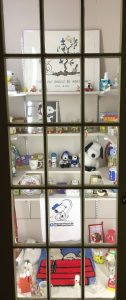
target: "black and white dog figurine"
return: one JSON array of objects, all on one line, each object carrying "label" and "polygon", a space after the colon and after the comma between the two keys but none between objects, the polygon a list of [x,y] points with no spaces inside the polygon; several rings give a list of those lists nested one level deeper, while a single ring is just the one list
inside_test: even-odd
[{"label": "black and white dog figurine", "polygon": [[103,160],[103,147],[97,142],[90,142],[85,148],[85,170],[88,171],[94,171],[99,168],[99,158],[102,158]]}]

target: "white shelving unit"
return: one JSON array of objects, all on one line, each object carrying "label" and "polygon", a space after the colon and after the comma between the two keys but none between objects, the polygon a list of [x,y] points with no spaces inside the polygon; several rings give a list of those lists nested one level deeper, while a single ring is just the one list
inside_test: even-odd
[{"label": "white shelving unit", "polygon": [[[90,172],[86,172],[85,184],[88,185],[89,185],[89,181],[90,175],[101,175],[103,182],[104,185],[113,185],[113,188],[116,188],[115,184],[110,181],[109,178],[108,173],[108,169],[107,167],[103,167],[96,171]],[[59,167],[55,168],[48,168],[48,172],[49,176],[52,175],[56,176],[56,175],[60,174],[61,175],[72,175],[77,176],[75,175],[80,175],[81,169],[82,168],[62,168]],[[13,185],[19,185],[19,183],[26,173],[27,174],[43,174],[44,176],[44,169],[38,169],[34,171],[30,170],[25,168],[26,169],[17,169],[17,172],[15,177],[13,177]],[[93,185],[90,187],[93,188]]]},{"label": "white shelving unit", "polygon": [[[110,193],[110,195],[108,191],[108,196],[101,197],[99,196],[95,197],[91,196],[87,197],[85,196],[85,230],[85,242],[88,243],[88,225],[91,224],[95,224],[100,223],[103,221],[104,232],[106,233],[107,231],[110,227],[115,229],[116,231],[116,225],[117,203],[117,195],[114,194],[116,193]],[[34,225],[35,220],[39,220],[37,222],[42,224],[41,226],[45,227],[44,226],[43,221],[42,219],[40,223],[41,215],[41,211],[42,207],[44,210],[44,204],[45,198],[43,193],[40,195],[31,195],[30,197],[26,195],[23,195],[15,196],[15,205],[17,217],[17,219],[20,227],[23,222],[23,220],[26,224],[28,221],[33,222]],[[48,200],[49,198],[49,202],[52,199],[60,199],[61,201],[67,197],[68,197],[67,194],[55,194],[53,195],[49,195]],[[70,195],[69,197],[74,200],[75,197],[75,200],[80,198],[80,195],[76,196]],[[43,201],[43,207],[39,206],[41,201]],[[30,229],[29,228],[25,230],[28,231],[28,234]],[[36,236],[33,237],[36,239]],[[36,233],[37,235],[37,230]]]},{"label": "white shelving unit", "polygon": [[[74,133],[70,132],[68,133],[50,133],[46,136],[48,136],[49,148],[49,152],[51,152],[51,145],[56,145],[58,140],[58,148],[59,150],[56,151],[53,146],[52,152],[55,152],[60,153],[66,149],[67,150],[66,145],[65,147],[63,142],[67,141],[66,144],[69,142],[71,144],[72,139],[76,139],[75,146],[76,144],[76,150],[74,150],[74,151],[78,153],[82,151],[76,151],[77,149],[77,144],[81,142],[80,141],[81,133]],[[95,96],[97,99],[97,122],[99,119],[99,105],[100,99],[103,99],[103,97],[110,96],[119,97],[119,89],[109,89],[105,91],[99,91],[85,92],[86,97],[90,96]],[[10,138],[13,144],[19,138],[24,138],[26,145],[26,152],[28,155],[29,151],[28,144],[29,143],[28,139],[36,138],[35,139],[35,143],[32,144],[38,143],[37,142],[40,137],[41,139],[41,143],[43,140],[43,133],[18,133],[20,134],[15,134],[10,136]],[[67,178],[70,176],[70,179],[73,174],[78,176],[80,174],[81,168],[62,168],[58,167],[56,168],[50,168],[48,169],[49,173],[53,177],[64,174],[66,174]],[[40,92],[31,92],[23,93],[9,92],[8,95],[12,102],[12,99],[16,99],[16,97],[20,98],[24,100],[24,105],[26,105],[27,98],[30,99],[42,99],[42,93]],[[114,136],[107,135],[107,133],[101,133],[99,132],[95,133],[88,133],[88,136],[84,138],[87,139],[94,140],[96,136],[96,140],[103,139],[106,144],[110,141],[111,142],[116,145],[117,145],[117,138],[118,137]],[[105,166],[101,167],[99,171],[95,171],[97,172],[102,176],[104,184],[111,184],[111,183],[108,178],[108,170]],[[80,91],[76,91],[78,92],[47,92],[47,95],[53,96],[60,95],[69,96],[80,96]],[[33,173],[32,171],[24,169],[25,170],[17,170],[17,176],[13,179],[13,183],[16,184],[25,173],[31,172]],[[37,169],[34,173],[40,173],[44,175],[44,170],[40,169]],[[85,176],[89,177],[90,174],[89,173]],[[62,148],[63,149],[59,148],[62,143]],[[73,151],[74,147],[73,148],[69,150]],[[39,122],[38,124],[38,128],[40,126]],[[79,150],[81,146],[78,146]],[[87,184],[89,183],[87,179]],[[104,122],[103,125],[104,127]],[[111,127],[111,122],[110,125]]]},{"label": "white shelving unit", "polygon": [[[81,91],[69,92],[48,92],[47,90],[47,101],[55,100],[59,101],[60,105],[61,114],[64,122],[70,121],[69,119],[69,115],[71,115],[71,120],[73,119],[80,119],[81,96]],[[98,121],[99,123],[100,106],[102,102],[101,102],[104,97],[107,97],[107,102],[109,97],[112,99],[113,97],[117,99],[117,103],[116,108],[116,110],[118,105],[118,111],[119,109],[119,101],[120,93],[119,89],[108,89],[105,91],[99,91],[85,92],[85,112],[88,116],[88,120],[94,118],[94,121]],[[16,97],[20,98],[20,107],[21,105],[21,98],[24,102],[24,117],[26,117],[26,105],[27,101],[42,101],[42,93],[40,92],[26,92],[28,93],[20,92],[21,93],[15,92],[10,92],[8,93],[10,109],[11,112],[11,105],[13,105],[12,98],[16,101]],[[90,108],[94,110],[92,117],[90,115],[91,111],[91,109],[87,110],[87,106],[89,103],[90,107]],[[75,110],[75,114],[73,110],[73,105],[75,105]],[[65,117],[64,106],[67,113]],[[115,107],[114,100],[112,100],[113,102],[114,107]],[[16,102],[14,102],[15,104],[16,106]],[[23,115],[23,111],[22,109],[22,113]],[[68,100],[69,97],[69,102]],[[89,100],[90,97],[90,102]],[[68,108],[68,113],[67,111]],[[75,117],[76,114],[76,118]]]},{"label": "white shelving unit", "polygon": [[[25,138],[30,137],[43,137],[43,134],[41,133],[32,133],[34,134],[30,133],[18,133],[20,134],[15,134],[13,135],[12,133],[11,138],[11,140],[14,140],[20,137],[27,137]],[[79,137],[80,135],[80,133],[74,133],[70,132],[72,133],[51,133],[47,134],[49,138],[50,137],[72,137],[70,136],[75,137]]]},{"label": "white shelving unit", "polygon": [[[61,134],[48,134],[49,142],[49,148],[50,150],[54,143],[55,146],[56,144],[59,148],[61,143],[57,140],[62,140],[62,144],[64,145],[64,141],[71,144],[70,140],[71,141],[73,142],[76,137],[76,144],[80,143],[80,133],[63,133]],[[54,168],[48,168],[48,176],[52,176],[57,178],[58,173],[60,175],[60,179],[63,175],[64,177],[66,176],[72,178],[73,176],[77,176],[78,177],[81,173],[81,167],[65,168],[58,167]],[[85,172],[85,184],[89,184],[90,179],[90,175],[96,175],[94,174],[101,175],[101,176],[105,185],[112,185],[112,182],[110,182],[109,177],[108,168],[105,166],[101,166],[100,169],[92,172]],[[115,136],[111,136],[104,133],[96,132],[98,133],[89,133],[87,137],[89,141],[97,139],[103,140],[106,145],[109,142],[113,142],[111,143],[117,145],[117,137]],[[44,177],[44,169],[38,169],[34,171],[33,171],[28,168],[21,169],[17,168],[17,173],[16,177],[13,177],[13,184],[15,185],[19,184],[20,179],[27,173],[43,174]],[[25,139],[26,141],[27,139],[26,146],[26,152],[28,152],[28,140],[29,136],[31,140],[32,136],[36,141],[36,138],[43,137],[43,134],[40,133],[36,134],[30,134],[20,133],[22,134],[17,134],[11,135],[11,140],[12,142],[17,141],[20,137]],[[52,152],[56,151],[55,149],[57,148],[53,148]],[[34,145],[34,141],[33,139],[33,143]],[[69,138],[68,140],[66,139]],[[55,138],[55,143],[54,141]],[[32,141],[31,144],[32,146]]]}]

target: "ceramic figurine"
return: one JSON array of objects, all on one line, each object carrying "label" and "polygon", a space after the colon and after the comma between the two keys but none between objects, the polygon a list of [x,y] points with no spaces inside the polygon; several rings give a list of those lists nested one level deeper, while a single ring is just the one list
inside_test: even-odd
[{"label": "ceramic figurine", "polygon": [[77,126],[74,126],[70,127],[70,132],[74,133],[78,133],[79,131],[79,127]]},{"label": "ceramic figurine", "polygon": [[116,250],[114,249],[110,249],[106,255],[106,261],[108,265],[109,276],[108,281],[108,289],[113,290],[111,291],[115,290],[116,286],[116,274],[115,276],[116,268]]},{"label": "ceramic figurine", "polygon": [[93,91],[93,86],[90,81],[88,81],[84,89],[85,91],[90,92],[88,91]]},{"label": "ceramic figurine", "polygon": [[62,134],[63,132],[63,128],[61,127],[56,127],[56,133],[58,134]]},{"label": "ceramic figurine", "polygon": [[30,89],[30,92],[36,92],[37,90],[35,85],[32,85]]},{"label": "ceramic figurine", "polygon": [[48,134],[52,134],[53,132],[53,131],[52,127],[48,127],[47,132]]},{"label": "ceramic figurine", "polygon": [[39,290],[39,296],[41,297],[45,297],[45,292],[43,287],[40,287]]},{"label": "ceramic figurine", "polygon": [[74,281],[75,285],[73,286],[78,287],[80,286],[80,275],[75,275],[75,277]]},{"label": "ceramic figurine", "polygon": [[53,168],[57,167],[57,154],[53,152],[52,154],[51,152],[51,167],[55,167]]},{"label": "ceramic figurine", "polygon": [[75,176],[72,181],[71,180],[71,184],[74,185],[72,186],[79,185],[79,181]]},{"label": "ceramic figurine", "polygon": [[79,159],[78,155],[72,155],[71,166],[72,167],[79,167]]},{"label": "ceramic figurine", "polygon": [[116,258],[116,251],[114,249],[110,249],[109,252],[106,253],[106,261],[108,264],[109,269],[111,266],[115,266]]},{"label": "ceramic figurine", "polygon": [[25,293],[29,293],[31,292],[32,278],[29,271],[25,272],[21,274],[20,273],[20,277],[18,283],[18,287],[20,291],[23,295]]},{"label": "ceramic figurine", "polygon": [[61,160],[60,160],[59,164],[61,167],[62,168],[69,168],[71,165],[71,161],[72,157],[70,153],[68,152],[70,151],[64,151],[61,156]]},{"label": "ceramic figurine", "polygon": [[37,282],[33,282],[31,285],[31,294],[32,296],[36,296],[39,295],[39,288],[38,284],[35,283]]},{"label": "ceramic figurine", "polygon": [[115,275],[111,274],[109,275],[108,284],[108,289],[113,291],[114,289],[115,291],[116,285],[116,275],[114,274]]},{"label": "ceramic figurine", "polygon": [[94,255],[94,259],[95,263],[102,264],[104,263],[105,259],[104,258],[103,251],[102,250],[98,251],[100,250],[95,250]]},{"label": "ceramic figurine", "polygon": [[115,244],[116,242],[116,231],[113,229],[108,229],[108,230],[105,236],[105,241],[106,243],[110,243]]}]

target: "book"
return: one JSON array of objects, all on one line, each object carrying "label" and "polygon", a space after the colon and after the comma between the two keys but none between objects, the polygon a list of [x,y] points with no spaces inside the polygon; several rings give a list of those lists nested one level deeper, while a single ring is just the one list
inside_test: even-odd
[{"label": "book", "polygon": [[119,120],[119,114],[116,112],[101,112],[100,115],[100,120],[99,121],[104,123],[107,122],[105,123],[110,122],[118,122]]}]

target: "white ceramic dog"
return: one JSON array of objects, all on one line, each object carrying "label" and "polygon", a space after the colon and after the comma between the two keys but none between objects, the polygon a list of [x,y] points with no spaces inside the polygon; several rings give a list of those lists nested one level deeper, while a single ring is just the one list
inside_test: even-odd
[{"label": "white ceramic dog", "polygon": [[85,148],[85,170],[88,171],[94,171],[99,168],[99,158],[102,158],[103,160],[103,147],[97,142],[90,142]]}]

